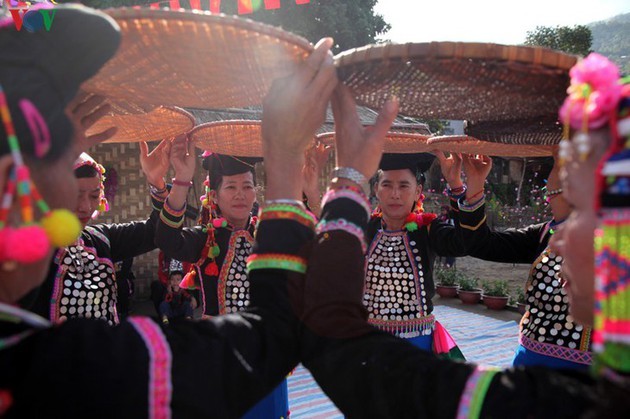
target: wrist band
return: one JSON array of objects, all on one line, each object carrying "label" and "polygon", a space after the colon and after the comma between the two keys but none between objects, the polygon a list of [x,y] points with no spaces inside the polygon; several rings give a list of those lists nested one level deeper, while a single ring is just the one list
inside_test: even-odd
[{"label": "wrist band", "polygon": [[249,273],[254,270],[263,269],[277,269],[291,271],[303,274],[306,273],[307,267],[306,260],[298,256],[286,254],[252,254],[247,259],[247,272]]},{"label": "wrist band", "polygon": [[291,199],[272,199],[268,200],[265,200],[265,207],[275,205],[290,205],[297,206],[303,209],[305,209],[305,205],[304,204],[301,200]]},{"label": "wrist band", "polygon": [[474,202],[473,200],[476,198],[480,195],[484,193],[484,189],[481,190],[470,197],[470,199],[466,199],[467,202]]},{"label": "wrist band", "polygon": [[192,181],[186,182],[175,179],[177,178],[172,178],[172,184],[175,185],[185,187],[191,187],[193,186],[193,182]]},{"label": "wrist band", "polygon": [[365,184],[367,181],[366,177],[356,169],[349,167],[336,167],[333,171],[331,175],[332,179],[337,178],[347,179],[361,185]]},{"label": "wrist band", "polygon": [[149,189],[151,193],[158,195],[160,195],[166,192],[167,192],[167,186],[165,181],[165,185],[163,188],[159,188],[154,185],[150,183],[148,183]]},{"label": "wrist band", "polygon": [[449,190],[452,194],[456,195],[460,194],[466,190],[466,188],[463,184],[461,187],[455,188],[449,188]]}]

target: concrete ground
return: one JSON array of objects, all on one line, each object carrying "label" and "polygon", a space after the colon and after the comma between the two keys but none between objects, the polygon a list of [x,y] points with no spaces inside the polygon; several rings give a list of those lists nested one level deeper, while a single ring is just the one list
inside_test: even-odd
[{"label": "concrete ground", "polygon": [[522,315],[516,311],[508,308],[501,310],[491,310],[482,304],[476,304],[472,305],[464,304],[457,298],[446,298],[444,299],[436,295],[433,300],[434,305],[443,305],[481,315],[484,315],[498,320],[507,321],[514,321],[519,323]]},{"label": "concrete ground", "polygon": [[[444,299],[438,296],[433,299],[434,305],[443,305],[474,313],[491,317],[498,320],[507,321],[514,321],[519,323],[522,316],[518,312],[509,309],[499,310],[491,310],[485,307],[485,305],[481,304],[470,305],[464,304],[457,298],[450,298]],[[157,316],[154,309],[153,304],[150,300],[142,300],[140,301],[134,301],[132,307],[132,314],[136,315]],[[199,309],[195,312],[195,317],[200,317]]]}]

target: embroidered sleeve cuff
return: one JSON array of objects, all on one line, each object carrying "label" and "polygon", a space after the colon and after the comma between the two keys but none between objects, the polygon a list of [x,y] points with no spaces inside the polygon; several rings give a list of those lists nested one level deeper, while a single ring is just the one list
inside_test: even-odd
[{"label": "embroidered sleeve cuff", "polygon": [[260,212],[260,217],[261,221],[266,220],[266,221],[275,220],[291,220],[299,223],[312,230],[315,228],[316,218],[313,214],[302,207],[296,205],[286,204],[274,204],[263,207]]},{"label": "embroidered sleeve cuff", "polygon": [[306,259],[295,255],[272,253],[266,253],[264,254],[254,254],[248,257],[247,262],[247,270],[249,274],[252,270],[267,269],[277,269],[291,271],[303,274],[306,273],[307,267],[307,263]]},{"label": "embroidered sleeve cuff", "polygon": [[481,198],[480,200],[472,205],[469,205],[461,198],[458,204],[460,210],[457,214],[457,220],[461,228],[473,231],[475,231],[481,227],[486,221],[485,206],[485,198]]},{"label": "embroidered sleeve cuff", "polygon": [[151,192],[151,204],[153,209],[157,211],[161,211],[164,205],[164,204],[166,197],[163,197],[158,195]]},{"label": "embroidered sleeve cuff", "polygon": [[367,248],[364,230],[357,225],[344,219],[340,218],[335,220],[330,221],[322,220],[318,225],[316,231],[318,235],[326,232],[338,230],[340,231],[344,231],[356,237],[360,242],[363,253],[366,253]]},{"label": "embroidered sleeve cuff", "polygon": [[360,194],[353,190],[340,189],[328,191],[323,200],[324,205],[322,211],[320,224],[327,224],[337,220],[343,219],[347,223],[351,224],[360,230],[365,231],[369,219],[370,207],[367,200],[364,195]]},{"label": "embroidered sleeve cuff", "polygon": [[184,217],[186,209],[186,204],[182,209],[176,210],[172,208],[169,204],[168,199],[166,199],[163,205],[163,207],[160,213],[160,220],[169,226],[174,228],[178,228],[182,226],[184,222]]},{"label": "embroidered sleeve cuff", "polygon": [[369,220],[371,209],[369,201],[367,197],[361,189],[355,188],[338,188],[336,189],[332,189],[327,192],[322,199],[321,207],[325,207],[329,203],[335,200],[340,199],[348,199],[352,201],[361,206],[364,210],[366,214],[366,218]]},{"label": "embroidered sleeve cuff", "polygon": [[478,366],[469,377],[465,385],[458,408],[457,419],[479,418],[483,405],[484,400],[493,379],[499,371],[498,369],[490,369],[480,366]]}]

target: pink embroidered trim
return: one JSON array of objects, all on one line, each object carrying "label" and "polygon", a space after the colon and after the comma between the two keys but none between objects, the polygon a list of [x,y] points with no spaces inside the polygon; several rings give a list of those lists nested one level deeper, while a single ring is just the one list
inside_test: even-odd
[{"label": "pink embroidered trim", "polygon": [[334,200],[342,198],[346,198],[351,200],[357,203],[362,206],[365,210],[368,217],[371,213],[371,209],[369,204],[365,196],[359,193],[349,189],[341,189],[337,190],[333,189],[327,192],[322,199],[321,207],[323,208],[325,205]]},{"label": "pink embroidered trim", "polygon": [[172,364],[172,356],[169,345],[162,331],[158,325],[148,318],[135,316],[128,319],[145,342],[149,355],[149,382],[148,395],[149,419],[167,419],[171,417],[171,413],[170,406],[172,394],[171,370]]},{"label": "pink embroidered trim", "polygon": [[362,251],[365,255],[367,248],[367,246],[364,232],[359,226],[344,219],[338,219],[333,221],[327,221],[323,220],[318,224],[316,229],[316,233],[319,234],[329,231],[340,230],[344,231],[356,237],[360,241]]},{"label": "pink embroidered trim", "polygon": [[521,334],[519,338],[520,344],[527,349],[542,355],[569,361],[577,363],[589,365],[592,364],[592,353],[588,351],[584,351],[577,349],[572,349],[547,343],[542,343]]}]

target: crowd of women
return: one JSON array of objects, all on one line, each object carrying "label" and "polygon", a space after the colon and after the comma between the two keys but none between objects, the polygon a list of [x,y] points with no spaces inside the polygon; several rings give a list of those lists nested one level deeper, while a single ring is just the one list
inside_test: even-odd
[{"label": "crowd of women", "polygon": [[[266,183],[264,201],[256,213],[255,160],[206,152],[201,163],[208,174],[198,227],[184,227],[186,200],[200,157],[185,136],[163,141],[151,151],[144,143],[139,158],[150,189],[153,210],[145,221],[120,224],[90,224],[98,213],[106,210],[103,167],[81,150],[108,137],[108,133],[87,139],[84,130],[109,110],[101,98],[77,93],[82,82],[94,75],[118,48],[120,35],[115,21],[100,12],[78,6],[58,6],[54,31],[17,32],[7,19],[0,21],[0,188],[3,192],[0,220],[0,416],[193,417],[288,417],[286,376],[301,361],[345,416],[357,417],[627,417],[630,410],[630,320],[628,288],[630,90],[613,64],[593,53],[571,70],[572,84],[559,118],[576,138],[562,141],[546,186],[554,220],[503,232],[492,231],[486,224],[483,186],[492,166],[490,157],[435,153],[448,187],[454,219],[450,224],[423,210],[424,173],[435,157],[427,155],[382,155],[383,141],[399,109],[395,97],[386,103],[370,130],[361,126],[351,91],[337,80],[329,38],[322,39],[293,75],[274,83],[263,103],[262,137]],[[533,264],[527,284],[528,310],[521,323],[520,344],[511,369],[500,370],[469,364],[432,313],[434,259],[464,255],[501,262]],[[174,268],[182,282],[169,288],[172,297],[179,287],[198,290],[203,318],[166,322],[134,315],[122,322],[116,308],[117,292],[114,263],[158,248],[168,257],[185,263],[191,269]],[[320,205],[314,186],[324,150],[307,151],[330,103],[334,112],[336,167]],[[366,186],[372,177],[378,208],[370,207]],[[170,167],[176,174],[170,182],[164,180]]]}]

